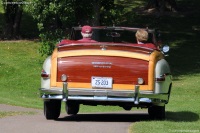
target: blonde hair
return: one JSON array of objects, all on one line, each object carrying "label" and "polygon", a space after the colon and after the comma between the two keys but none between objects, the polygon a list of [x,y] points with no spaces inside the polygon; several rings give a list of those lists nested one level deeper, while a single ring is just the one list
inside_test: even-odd
[{"label": "blonde hair", "polygon": [[138,29],[135,35],[138,41],[141,42],[146,42],[148,39],[148,32],[146,30],[142,29]]}]

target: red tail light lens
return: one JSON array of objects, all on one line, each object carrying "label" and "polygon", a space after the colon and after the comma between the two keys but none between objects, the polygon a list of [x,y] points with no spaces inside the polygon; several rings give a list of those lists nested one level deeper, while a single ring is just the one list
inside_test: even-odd
[{"label": "red tail light lens", "polygon": [[155,79],[158,83],[159,82],[165,81],[166,74],[164,74],[159,77]]},{"label": "red tail light lens", "polygon": [[42,70],[41,75],[42,78],[49,78],[50,76],[50,74],[47,74],[45,70]]},{"label": "red tail light lens", "polygon": [[161,81],[165,81],[165,77],[159,77],[161,78],[156,78],[156,81],[159,81],[157,82]]}]

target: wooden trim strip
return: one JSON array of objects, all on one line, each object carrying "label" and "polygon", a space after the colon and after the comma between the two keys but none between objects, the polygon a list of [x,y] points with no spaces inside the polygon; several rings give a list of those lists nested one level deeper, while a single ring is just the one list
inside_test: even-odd
[{"label": "wooden trim strip", "polygon": [[161,52],[155,51],[150,55],[149,61],[149,65],[148,80],[149,80],[148,83],[149,87],[148,90],[154,90],[155,86],[155,68],[157,61],[165,57],[160,53]]},{"label": "wooden trim strip", "polygon": [[125,51],[113,50],[69,50],[71,51],[59,52],[58,54],[58,58],[61,57],[76,56],[85,56],[87,55],[96,56],[94,55],[99,56],[115,56],[124,57],[133,58],[149,61],[149,55],[138,53],[129,52]]},{"label": "wooden trim strip", "polygon": [[51,59],[52,63],[51,61],[51,76],[50,80],[51,84],[51,87],[56,87],[57,72],[57,56],[58,52],[57,48],[56,48],[53,53]]}]

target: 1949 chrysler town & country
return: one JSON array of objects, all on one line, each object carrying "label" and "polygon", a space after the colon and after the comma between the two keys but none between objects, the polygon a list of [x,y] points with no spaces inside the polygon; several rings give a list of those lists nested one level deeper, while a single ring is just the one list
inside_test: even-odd
[{"label": "1949 chrysler town & country", "polygon": [[76,40],[81,39],[81,27],[74,27],[71,36],[70,40],[62,40],[56,47],[52,55],[50,56],[44,61],[43,68],[41,75],[41,84],[40,93],[41,97],[44,101],[44,114],[47,119],[56,119],[60,116],[61,104],[63,100],[66,104],[66,112],[69,114],[76,115],[79,111],[80,104],[89,105],[110,105],[123,107],[126,110],[131,110],[132,107],[148,108],[148,113],[151,118],[161,119],[165,119],[165,105],[168,103],[170,95],[172,83],[172,78],[169,66],[165,58],[165,51],[167,47],[163,49],[158,48],[156,33],[154,29],[147,29],[149,36],[148,43],[144,44],[137,44],[134,36],[138,28],[122,27],[93,27],[93,33],[92,38],[97,42],[81,42]]}]

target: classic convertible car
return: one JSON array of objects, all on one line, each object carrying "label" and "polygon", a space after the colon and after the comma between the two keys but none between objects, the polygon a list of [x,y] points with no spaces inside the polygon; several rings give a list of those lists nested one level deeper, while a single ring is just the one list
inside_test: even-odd
[{"label": "classic convertible car", "polygon": [[105,105],[118,106],[122,107],[126,110],[131,110],[132,107],[148,108],[148,111],[150,118],[157,119],[165,119],[165,106],[169,100],[172,83],[172,78],[169,66],[165,58],[165,54],[168,50],[168,47],[160,48],[158,46],[156,31],[153,29],[145,29],[148,31],[149,35],[148,43],[144,44],[136,44],[135,33],[139,28],[121,27],[100,27],[92,27],[93,31],[92,39],[97,41],[95,42],[82,42],[78,41],[81,37],[80,30],[81,32],[81,27],[73,27],[70,40],[62,40],[56,47],[52,55],[50,56],[44,61],[43,68],[41,75],[41,84],[40,93],[41,97],[44,101],[44,114],[47,119],[56,119],[60,116],[61,104],[63,100],[66,104],[66,112],[71,115],[76,115],[79,111],[80,104],[89,105]]}]

